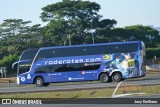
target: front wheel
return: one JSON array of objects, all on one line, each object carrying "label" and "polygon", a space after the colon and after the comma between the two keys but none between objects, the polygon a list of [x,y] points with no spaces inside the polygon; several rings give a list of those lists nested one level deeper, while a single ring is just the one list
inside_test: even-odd
[{"label": "front wheel", "polygon": [[103,73],[101,74],[100,75],[99,80],[103,83],[109,82],[109,77],[107,73]]},{"label": "front wheel", "polygon": [[42,78],[41,77],[37,77],[39,78],[36,78],[35,83],[37,87],[39,87],[44,86],[44,82]]},{"label": "front wheel", "polygon": [[122,79],[122,75],[118,72],[114,73],[112,76],[112,80],[118,82],[120,82]]}]

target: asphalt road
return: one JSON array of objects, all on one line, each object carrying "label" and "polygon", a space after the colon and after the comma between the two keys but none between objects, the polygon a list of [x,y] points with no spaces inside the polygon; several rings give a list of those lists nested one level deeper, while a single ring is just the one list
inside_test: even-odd
[{"label": "asphalt road", "polygon": [[[80,84],[76,83],[78,84],[74,83],[73,84],[57,83],[59,84],[53,83],[55,84],[45,87],[37,87],[33,85],[30,86],[30,85],[25,86],[21,87],[12,87],[0,88],[0,92],[1,94],[4,93],[14,93],[18,92],[16,93],[23,92],[34,92],[38,91],[40,92],[57,90],[61,91],[59,90],[70,90],[81,89],[96,88],[104,88],[111,87],[115,87],[119,84],[117,82],[105,83],[95,82],[97,83],[93,82],[89,82],[85,83],[85,82]],[[136,80],[132,81],[124,81],[123,84],[127,84],[127,85],[131,84],[142,85],[147,85],[160,84],[160,79],[156,79],[158,80],[145,80],[137,81],[139,80],[135,81]]]}]

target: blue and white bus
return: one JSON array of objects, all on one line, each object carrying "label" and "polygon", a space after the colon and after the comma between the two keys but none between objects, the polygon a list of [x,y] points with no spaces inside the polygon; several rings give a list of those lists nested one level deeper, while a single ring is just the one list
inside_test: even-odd
[{"label": "blue and white bus", "polygon": [[118,82],[128,78],[145,76],[146,72],[145,61],[145,46],[143,42],[141,41],[132,41],[128,42],[116,42],[96,44],[77,45],[73,46],[66,46],[46,47],[38,49],[33,49],[25,50],[22,54],[18,62],[18,66],[17,83],[20,84],[35,84],[38,86],[45,86],[49,85],[49,83],[78,81],[99,80],[104,83],[104,82],[108,82],[113,80]]}]

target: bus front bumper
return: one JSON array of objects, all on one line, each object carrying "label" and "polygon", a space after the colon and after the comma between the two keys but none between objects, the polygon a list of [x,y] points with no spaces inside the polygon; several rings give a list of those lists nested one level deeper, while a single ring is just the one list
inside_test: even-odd
[{"label": "bus front bumper", "polygon": [[18,85],[25,84],[32,84],[32,80],[27,78],[28,77],[24,75],[22,76],[17,76],[17,83]]}]

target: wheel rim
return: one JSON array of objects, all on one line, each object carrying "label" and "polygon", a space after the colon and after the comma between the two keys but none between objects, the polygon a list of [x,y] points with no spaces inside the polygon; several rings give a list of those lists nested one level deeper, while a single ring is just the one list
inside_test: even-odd
[{"label": "wheel rim", "polygon": [[41,80],[37,80],[37,85],[41,85],[42,81],[41,83]]},{"label": "wheel rim", "polygon": [[107,82],[108,78],[107,79],[107,74],[102,74],[101,77],[101,81],[103,82]]},{"label": "wheel rim", "polygon": [[114,78],[115,80],[119,80],[120,76],[119,78],[119,75],[115,75]]},{"label": "wheel rim", "polygon": [[103,82],[104,81],[106,80],[106,76],[104,74],[102,77]]},{"label": "wheel rim", "polygon": [[114,81],[115,81],[119,82],[121,79],[121,75],[118,73],[116,73],[116,75],[115,73],[113,77]]}]

